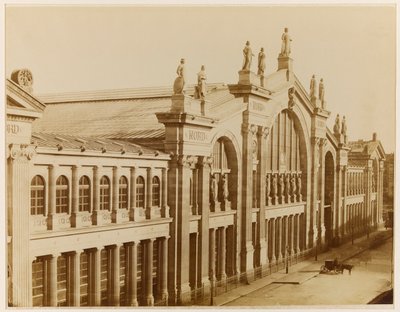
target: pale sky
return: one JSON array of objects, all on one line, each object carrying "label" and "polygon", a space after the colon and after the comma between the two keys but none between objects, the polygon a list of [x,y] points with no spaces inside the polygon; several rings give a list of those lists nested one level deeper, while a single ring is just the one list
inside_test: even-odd
[{"label": "pale sky", "polygon": [[[386,152],[393,152],[395,148],[395,135],[396,11],[394,5],[378,6],[286,6],[282,7],[265,5],[260,7],[241,6],[231,7],[156,7],[123,6],[71,7],[46,7],[8,6],[5,11],[6,23],[6,76],[10,77],[12,70],[20,68],[30,68],[34,78],[34,94],[75,91],[163,86],[172,86],[180,58],[186,58],[187,79],[189,84],[196,82],[196,74],[204,63],[209,82],[237,83],[242,61],[242,51],[246,41],[250,40],[254,55],[264,46],[266,54],[267,74],[277,70],[277,56],[280,51],[282,30],[287,26],[293,40],[291,56],[294,60],[294,71],[308,91],[311,75],[324,79],[327,108],[331,113],[328,125],[332,128],[336,114],[346,115],[349,140],[371,139],[373,132],[377,132]],[[255,58],[251,69],[256,72],[257,63]]]}]

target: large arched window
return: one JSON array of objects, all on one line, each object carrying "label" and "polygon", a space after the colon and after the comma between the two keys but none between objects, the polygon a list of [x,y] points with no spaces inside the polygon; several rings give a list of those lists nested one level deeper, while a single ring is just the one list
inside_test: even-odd
[{"label": "large arched window", "polygon": [[126,177],[125,176],[121,176],[119,180],[119,209],[127,209],[128,207],[128,181]]},{"label": "large arched window", "polygon": [[45,211],[44,209],[45,205],[45,184],[44,180],[41,176],[37,175],[32,179],[31,184],[31,215],[44,215]]},{"label": "large arched window", "polygon": [[110,184],[109,179],[105,176],[103,176],[100,180],[100,210],[110,210]]},{"label": "large arched window", "polygon": [[69,197],[69,192],[68,181],[66,177],[62,175],[57,179],[56,184],[56,213],[68,213]]},{"label": "large arched window", "polygon": [[160,181],[158,177],[156,176],[154,176],[152,180],[152,206],[157,206],[157,208],[160,204]]},{"label": "large arched window", "polygon": [[90,212],[90,196],[91,192],[90,185],[90,181],[88,177],[86,176],[82,176],[79,181],[79,211],[86,211]]},{"label": "large arched window", "polygon": [[143,177],[139,176],[136,180],[136,207],[143,208],[144,208],[145,201],[144,203],[145,194],[145,182]]}]

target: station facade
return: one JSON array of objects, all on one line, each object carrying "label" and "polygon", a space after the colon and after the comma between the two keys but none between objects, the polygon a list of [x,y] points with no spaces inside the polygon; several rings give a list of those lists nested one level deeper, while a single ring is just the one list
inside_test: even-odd
[{"label": "station facade", "polygon": [[7,108],[7,212],[8,296],[10,305],[23,307],[42,306],[139,306],[208,304],[212,296],[244,282],[249,283],[283,267],[286,261],[295,263],[313,254],[374,230],[382,220],[384,151],[375,133],[371,140],[348,142],[345,123],[336,123],[333,131],[325,125],[330,113],[324,97],[304,88],[293,71],[290,55],[282,52],[278,58],[278,71],[265,76],[244,66],[236,84],[207,84],[200,97],[198,89],[188,85],[183,92],[172,92],[171,88],[148,88],[35,96],[32,90],[32,74],[27,70],[17,70],[6,82]]}]

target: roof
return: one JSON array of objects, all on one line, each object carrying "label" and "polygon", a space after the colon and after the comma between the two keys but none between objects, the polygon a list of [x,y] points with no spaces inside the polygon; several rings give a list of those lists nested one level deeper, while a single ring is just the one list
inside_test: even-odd
[{"label": "roof", "polygon": [[113,140],[101,138],[79,136],[42,133],[32,133],[32,143],[43,148],[55,148],[60,151],[71,150],[92,151],[97,151],[103,153],[115,152],[123,154],[130,154],[159,156],[158,155],[164,156],[168,156],[168,155],[159,151],[136,144],[120,140]]},{"label": "roof", "polygon": [[[128,140],[141,139],[160,139],[164,137],[165,133],[164,125],[159,123],[155,113],[169,111],[171,106],[170,98],[172,94],[171,88],[156,88],[126,89],[110,91],[83,92],[53,95],[47,95],[37,96],[47,105],[42,118],[33,123],[34,132],[103,138],[111,138]],[[223,84],[207,84],[208,93],[206,99],[209,110],[210,116],[219,119],[227,116],[227,112],[239,109],[234,105],[225,108],[225,103],[235,99],[234,95],[230,94],[227,86]],[[192,95],[194,91],[194,86],[188,86],[184,94]]]},{"label": "roof", "polygon": [[382,159],[385,159],[385,155],[381,142],[378,140],[371,140],[369,141],[360,140],[356,141],[352,141],[348,143],[349,147],[351,148],[350,153],[350,157],[352,153],[354,155],[360,154],[368,155],[370,155],[375,151],[377,151],[380,155]]}]

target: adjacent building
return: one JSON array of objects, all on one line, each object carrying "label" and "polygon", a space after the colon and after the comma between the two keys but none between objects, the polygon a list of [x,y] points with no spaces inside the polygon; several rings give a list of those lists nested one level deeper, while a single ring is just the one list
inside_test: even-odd
[{"label": "adjacent building", "polygon": [[293,71],[289,48],[284,47],[278,58],[278,71],[264,77],[263,70],[253,73],[247,58],[235,84],[206,84],[202,75],[198,86],[184,86],[179,76],[173,88],[148,88],[35,96],[32,90],[32,75],[29,70],[18,70],[6,81],[7,109],[7,216],[9,285],[9,304],[15,306],[139,306],[208,304],[212,296],[242,282],[251,282],[281,268],[287,259],[293,263],[318,250],[323,250],[374,229],[382,222],[384,150],[376,135],[369,141],[348,142],[346,121],[337,117],[333,131],[325,126],[330,113],[324,94],[323,80],[318,87],[313,77],[310,90],[305,89]]}]

